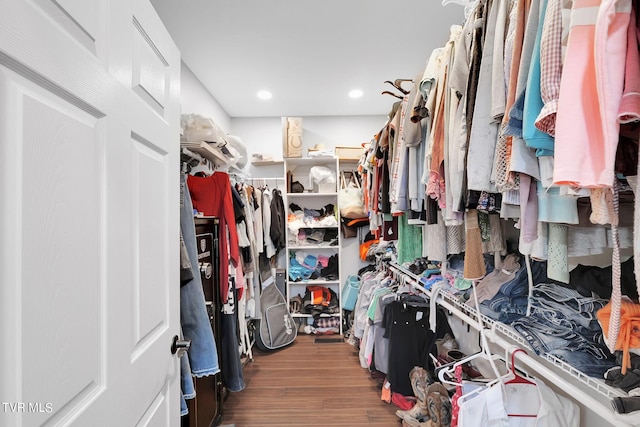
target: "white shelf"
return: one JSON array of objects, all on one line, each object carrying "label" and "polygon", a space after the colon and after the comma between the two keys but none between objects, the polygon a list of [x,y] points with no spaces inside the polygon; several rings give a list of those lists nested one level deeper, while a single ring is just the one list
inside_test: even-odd
[{"label": "white shelf", "polygon": [[[292,313],[291,316],[295,318],[309,318],[314,317],[310,314],[298,313]],[[340,313],[323,313],[318,316],[321,317],[327,318],[330,317],[340,317]]]},{"label": "white shelf", "polygon": [[[336,280],[309,280],[295,281],[289,280],[289,260],[287,260],[286,293],[287,300],[298,294],[301,289],[307,286],[321,286],[332,289],[341,301],[341,275],[340,270],[341,248],[341,237],[339,220],[330,225],[310,224],[300,224],[299,229],[311,230],[315,229],[336,230],[338,236],[330,241],[337,244],[329,245],[327,241],[316,244],[297,240],[291,237],[287,238],[286,247],[287,255],[293,254],[297,251],[309,251],[315,255],[338,256],[338,265],[335,274]],[[297,182],[308,184],[312,169],[319,166],[329,169],[338,181],[339,175],[338,158],[331,156],[324,157],[290,158],[284,158],[284,167],[283,174],[288,182]],[[314,185],[311,191],[296,193],[288,192],[284,194],[286,207],[293,203],[303,206],[323,205],[330,204],[337,208],[338,202],[337,182],[335,185]],[[323,317],[336,317],[340,319],[340,326],[339,331],[342,335],[342,309],[337,314],[324,314]],[[307,318],[312,316],[298,313],[293,316]],[[315,192],[327,190],[331,192]],[[288,235],[292,234],[288,228]]]},{"label": "white shelf", "polygon": [[251,161],[252,166],[262,166],[277,165],[281,165],[285,162],[282,160],[265,160],[261,161]]},{"label": "white shelf", "polygon": [[289,245],[288,248],[289,250],[308,249],[316,250],[317,249],[339,249],[339,245]]},{"label": "white shelf", "polygon": [[340,284],[341,282],[338,280],[310,280],[294,281],[288,280],[289,285],[317,285],[324,286]]},{"label": "white shelf", "polygon": [[191,151],[199,154],[203,157],[211,161],[217,165],[223,165],[229,162],[229,159],[225,157],[219,152],[213,149],[209,143],[203,141],[193,142],[189,142],[181,141],[180,146],[186,148]]},{"label": "white shelf", "polygon": [[337,197],[338,192],[325,193],[321,193],[306,192],[302,193],[287,193],[287,197],[294,198],[317,198],[318,196]]},{"label": "white shelf", "polygon": [[331,156],[320,156],[318,157],[312,157],[290,158],[284,158],[284,161],[290,166],[318,166],[335,165],[338,158]]},{"label": "white shelf", "polygon": [[332,225],[306,225],[306,224],[298,228],[301,229],[334,229],[339,228],[339,225],[338,224]]}]

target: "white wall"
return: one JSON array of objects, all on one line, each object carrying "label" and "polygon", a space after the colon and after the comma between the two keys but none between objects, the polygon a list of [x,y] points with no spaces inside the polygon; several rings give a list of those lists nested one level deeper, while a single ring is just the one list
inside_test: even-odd
[{"label": "white wall", "polygon": [[183,61],[181,67],[181,114],[198,114],[210,118],[223,130],[228,133],[230,128],[230,117],[226,112],[196,77]]}]

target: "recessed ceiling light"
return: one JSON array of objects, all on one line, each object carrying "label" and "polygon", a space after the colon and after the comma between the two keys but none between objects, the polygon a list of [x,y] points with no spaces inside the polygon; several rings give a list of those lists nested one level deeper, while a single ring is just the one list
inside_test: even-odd
[{"label": "recessed ceiling light", "polygon": [[257,92],[257,97],[263,100],[267,100],[272,98],[272,93],[267,90],[261,90]]},{"label": "recessed ceiling light", "polygon": [[348,94],[349,97],[354,98],[359,98],[363,96],[363,91],[358,89],[353,89],[355,90],[351,90]]}]

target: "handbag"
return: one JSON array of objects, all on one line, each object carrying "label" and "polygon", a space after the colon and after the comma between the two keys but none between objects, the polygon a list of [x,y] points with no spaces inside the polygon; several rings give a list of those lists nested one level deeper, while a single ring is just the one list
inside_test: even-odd
[{"label": "handbag", "polygon": [[361,284],[361,280],[359,276],[349,275],[345,281],[342,290],[343,308],[344,310],[353,311],[355,307]]},{"label": "handbag", "polygon": [[368,216],[367,211],[364,205],[364,200],[362,190],[358,181],[352,173],[348,183],[347,182],[343,171],[341,171],[341,187],[338,196],[338,202],[341,216],[347,218],[363,218]]},{"label": "handbag", "polygon": [[358,228],[370,225],[369,224],[369,217],[353,218],[340,217],[340,225],[342,233],[344,238],[350,238],[357,237],[358,233]]}]

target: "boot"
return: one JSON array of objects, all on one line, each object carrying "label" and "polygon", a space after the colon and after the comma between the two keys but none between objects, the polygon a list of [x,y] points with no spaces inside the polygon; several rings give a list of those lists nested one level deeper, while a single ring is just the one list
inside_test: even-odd
[{"label": "boot", "polygon": [[414,367],[410,373],[410,379],[413,391],[417,399],[415,404],[410,410],[397,410],[396,415],[407,422],[410,426],[418,426],[420,420],[430,417],[427,405],[427,389],[429,385],[429,377],[427,371],[421,367]]},{"label": "boot", "polygon": [[450,427],[451,423],[451,402],[447,389],[440,383],[432,383],[427,390],[427,405],[430,419],[429,424],[425,424],[425,427]]}]

